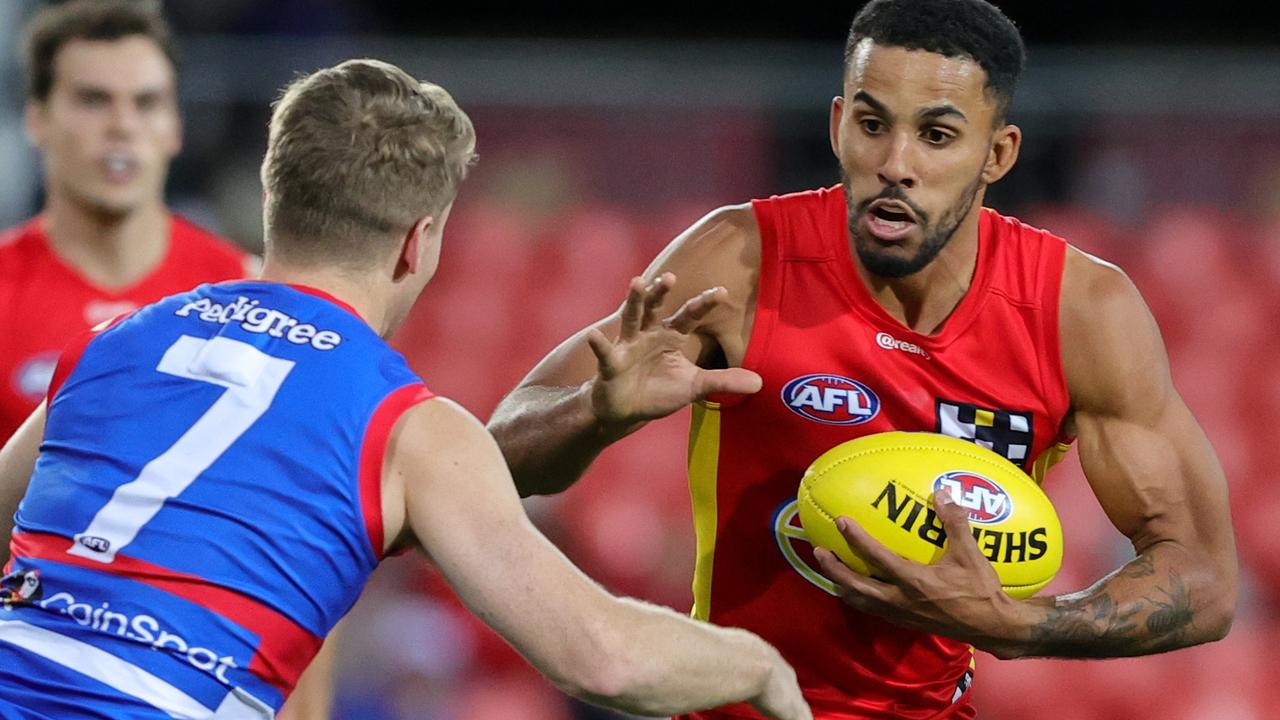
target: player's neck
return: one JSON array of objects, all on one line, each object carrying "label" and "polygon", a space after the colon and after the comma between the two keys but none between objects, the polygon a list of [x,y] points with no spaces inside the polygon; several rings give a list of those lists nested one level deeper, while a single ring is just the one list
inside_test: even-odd
[{"label": "player's neck", "polygon": [[962,221],[951,240],[927,266],[914,274],[901,278],[886,278],[872,274],[855,259],[858,272],[873,298],[891,315],[907,327],[920,334],[929,335],[937,333],[967,294],[976,272],[979,246],[978,231],[979,212],[974,211]]},{"label": "player's neck", "polygon": [[285,263],[269,257],[265,260],[260,276],[260,280],[290,285],[299,285],[319,290],[341,301],[349,306],[382,337],[389,333],[388,303],[368,280],[353,277],[341,271],[325,268],[302,267]]},{"label": "player's neck", "polygon": [[162,262],[169,249],[171,215],[161,203],[145,206],[124,214],[104,213],[75,200],[55,193],[50,196],[42,217],[42,228],[54,252],[93,284],[107,290],[118,290],[138,282]]}]

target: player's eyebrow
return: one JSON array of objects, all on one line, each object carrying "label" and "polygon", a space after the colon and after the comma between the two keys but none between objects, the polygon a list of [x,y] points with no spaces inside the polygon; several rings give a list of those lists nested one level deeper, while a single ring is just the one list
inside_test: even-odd
[{"label": "player's eyebrow", "polygon": [[[921,120],[935,120],[942,117],[954,117],[963,122],[967,123],[967,117],[960,109],[949,103],[943,103],[917,112],[917,118]],[[854,102],[861,102],[867,105],[876,113],[887,116],[893,115],[884,104],[864,90],[859,90],[853,96]]]},{"label": "player's eyebrow", "polygon": [[[71,84],[71,92],[78,94],[89,94],[112,95],[118,91],[108,86],[89,81],[76,81]],[[130,90],[120,90],[132,97],[137,97],[145,95],[162,95],[169,92],[170,87],[163,85],[153,84]]]},{"label": "player's eyebrow", "polygon": [[109,97],[111,93],[109,89],[98,85],[83,83],[77,83],[72,85],[71,92],[79,97]]},{"label": "player's eyebrow", "polygon": [[886,115],[890,114],[886,106],[864,90],[859,90],[853,96],[853,100],[856,102],[860,101],[869,106],[875,112]]},{"label": "player's eyebrow", "polygon": [[952,116],[963,122],[967,123],[967,116],[959,109],[948,103],[939,105],[922,110],[916,115],[922,120],[932,120],[947,116]]}]

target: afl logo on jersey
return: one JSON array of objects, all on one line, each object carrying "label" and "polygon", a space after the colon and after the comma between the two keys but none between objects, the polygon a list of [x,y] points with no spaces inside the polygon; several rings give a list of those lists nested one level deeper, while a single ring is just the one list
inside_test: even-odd
[{"label": "afl logo on jersey", "polygon": [[76,537],[76,542],[89,549],[96,552],[103,553],[107,552],[110,548],[111,542],[103,537],[81,535]]},{"label": "afl logo on jersey", "polygon": [[811,374],[796,378],[787,383],[782,391],[782,400],[790,410],[803,417],[821,423],[833,425],[857,425],[871,420],[879,413],[880,399],[869,387],[855,380],[843,376],[828,374]]},{"label": "afl logo on jersey", "polygon": [[981,524],[996,524],[1006,519],[1012,514],[1012,500],[1006,491],[996,482],[978,474],[966,471],[951,471],[939,476],[933,483],[934,491],[945,489],[949,491],[954,501],[967,510],[970,521]]}]

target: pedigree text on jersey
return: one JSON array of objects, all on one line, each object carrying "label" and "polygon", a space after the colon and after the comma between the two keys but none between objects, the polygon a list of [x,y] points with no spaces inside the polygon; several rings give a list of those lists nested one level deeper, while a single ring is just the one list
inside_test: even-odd
[{"label": "pedigree text on jersey", "polygon": [[321,330],[309,323],[302,323],[282,311],[259,306],[259,301],[240,296],[234,301],[225,305],[213,302],[210,298],[200,298],[188,303],[173,313],[180,317],[188,317],[194,312],[201,321],[225,324],[236,321],[248,332],[266,334],[272,337],[281,338],[298,345],[309,345],[316,350],[327,351],[335,348],[344,340],[340,334],[331,330]]}]

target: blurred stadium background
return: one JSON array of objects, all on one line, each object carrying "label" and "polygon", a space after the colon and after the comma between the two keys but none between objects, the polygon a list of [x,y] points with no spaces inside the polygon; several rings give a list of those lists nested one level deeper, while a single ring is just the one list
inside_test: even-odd
[{"label": "blurred stadium background", "polygon": [[[482,417],[554,343],[619,303],[626,283],[675,234],[714,206],[836,182],[836,169],[827,147],[827,106],[839,87],[842,41],[858,2],[826,4],[791,14],[742,11],[727,19],[679,6],[582,7],[533,3],[438,4],[364,0],[170,0],[164,4],[180,35],[186,147],[170,175],[170,201],[180,212],[253,248],[260,246],[258,165],[264,145],[268,103],[291,76],[353,56],[381,57],[449,88],[477,124],[481,161],[452,214],[442,269],[396,341],[434,390],[458,399]],[[1280,22],[1219,3],[1175,15],[1164,3],[1000,3],[1023,28],[1032,56],[1012,114],[1027,134],[1019,166],[989,194],[988,205],[1063,235],[1078,246],[1126,267],[1147,297],[1166,337],[1178,386],[1212,439],[1227,470],[1244,575],[1236,626],[1225,642],[1150,658],[1099,662],[1001,661],[981,656],[974,693],[983,719],[1022,718],[1034,712],[1061,719],[1268,718],[1280,707],[1280,686],[1271,677],[1280,640],[1280,500],[1269,459],[1280,422],[1280,96]],[[461,608],[426,562],[403,558],[384,567],[349,621],[339,662],[337,718],[371,720],[558,720],[617,717],[566,700]],[[686,417],[655,424],[607,452],[584,481],[561,497],[529,501],[530,514],[571,557],[612,590],[687,609],[694,547],[683,467]],[[0,227],[16,224],[39,208],[39,167],[22,134],[18,31],[35,0],[2,0],[0,21]],[[1046,482],[1068,532],[1066,566],[1049,591],[1081,589],[1130,556],[1128,545],[1110,526],[1072,459]]]}]

